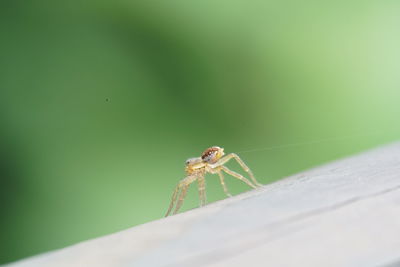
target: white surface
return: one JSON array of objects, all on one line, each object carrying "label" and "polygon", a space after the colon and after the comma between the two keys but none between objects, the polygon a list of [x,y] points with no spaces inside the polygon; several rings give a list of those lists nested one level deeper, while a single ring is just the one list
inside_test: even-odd
[{"label": "white surface", "polygon": [[11,267],[84,266],[108,267],[151,266],[188,266],[192,267],[201,266],[308,266],[400,266],[400,143],[392,145],[339,161],[311,170],[249,192],[187,212],[142,225],[111,235],[88,241],[66,248],[7,265]]}]

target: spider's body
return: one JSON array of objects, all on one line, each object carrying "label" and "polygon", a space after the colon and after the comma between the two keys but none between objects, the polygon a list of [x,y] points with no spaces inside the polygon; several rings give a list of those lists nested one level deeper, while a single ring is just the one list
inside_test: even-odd
[{"label": "spider's body", "polygon": [[[185,171],[187,175],[184,179],[182,179],[176,187],[168,210],[166,216],[169,215],[174,205],[179,192],[180,190],[180,195],[176,206],[174,212],[175,215],[181,206],[185,197],[190,184],[197,180],[198,184],[200,200],[200,206],[204,205],[206,201],[205,188],[205,173],[217,174],[219,175],[220,181],[225,193],[229,196],[231,196],[225,184],[223,173],[224,172],[244,182],[254,188],[261,185],[257,181],[252,173],[245,163],[236,154],[232,153],[225,156],[224,149],[217,146],[214,146],[207,149],[202,153],[201,157],[191,158],[186,161]],[[240,165],[249,175],[252,181],[251,182],[243,176],[227,168],[224,164],[228,162],[232,158],[236,160]]]},{"label": "spider's body", "polygon": [[187,175],[191,175],[198,172],[204,171],[205,165],[205,164],[200,157],[196,158],[191,158],[186,161],[185,171]]}]

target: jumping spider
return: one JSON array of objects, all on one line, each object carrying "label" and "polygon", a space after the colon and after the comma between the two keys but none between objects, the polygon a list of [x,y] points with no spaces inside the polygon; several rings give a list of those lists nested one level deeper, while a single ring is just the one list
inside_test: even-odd
[{"label": "jumping spider", "polygon": [[[170,213],[176,201],[179,191],[180,191],[179,198],[173,213],[176,214],[182,205],[188,189],[189,185],[197,180],[200,200],[200,206],[204,206],[206,202],[205,185],[205,173],[218,174],[219,176],[220,182],[226,195],[230,197],[231,196],[225,184],[223,172],[224,172],[244,182],[251,187],[254,188],[261,185],[255,178],[253,174],[246,164],[243,162],[237,154],[231,153],[225,156],[223,147],[214,146],[207,149],[202,153],[201,157],[191,158],[186,161],[185,171],[187,176],[179,182],[174,191],[170,205],[166,214],[167,217]],[[250,177],[252,182],[243,176],[229,169],[224,165],[232,158],[236,160],[239,164]]]}]

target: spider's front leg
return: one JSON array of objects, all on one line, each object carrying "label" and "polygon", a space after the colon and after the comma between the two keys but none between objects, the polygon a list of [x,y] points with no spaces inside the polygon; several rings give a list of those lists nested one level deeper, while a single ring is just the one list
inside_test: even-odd
[{"label": "spider's front leg", "polygon": [[185,196],[186,196],[189,185],[190,184],[186,184],[182,186],[181,193],[178,200],[177,204],[174,211],[174,214],[176,214],[179,210],[183,203]]},{"label": "spider's front leg", "polygon": [[181,206],[186,195],[187,191],[188,188],[191,183],[197,179],[197,176],[191,175],[181,180],[175,188],[169,207],[167,212],[165,216],[166,217],[169,215],[176,201],[179,192],[180,190],[180,193],[178,201],[174,211],[174,214],[176,214]]},{"label": "spider's front leg", "polygon": [[221,166],[228,162],[229,160],[234,159],[236,160],[238,164],[242,167],[244,171],[248,173],[251,179],[256,186],[261,186],[263,185],[259,183],[254,176],[251,170],[250,169],[238,155],[234,153],[231,153],[226,156],[222,158],[218,161],[217,166]]},{"label": "spider's front leg", "polygon": [[179,183],[175,188],[173,193],[171,201],[167,212],[165,216],[165,217],[169,216],[170,213],[175,203],[177,195],[181,187],[181,183]]}]

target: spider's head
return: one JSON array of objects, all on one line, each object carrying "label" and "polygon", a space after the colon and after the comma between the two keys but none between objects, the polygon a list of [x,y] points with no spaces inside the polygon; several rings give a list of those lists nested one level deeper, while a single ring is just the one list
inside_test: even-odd
[{"label": "spider's head", "polygon": [[204,165],[201,158],[199,157],[195,158],[189,158],[185,163],[185,172],[189,175],[196,171],[196,170],[200,168]]},{"label": "spider's head", "polygon": [[211,164],[216,163],[220,158],[224,156],[224,149],[220,147],[216,146],[214,146],[207,149],[202,153],[201,158],[203,161]]},{"label": "spider's head", "polygon": [[186,160],[185,165],[188,166],[192,166],[196,164],[201,162],[202,161],[201,158],[195,157],[197,158],[190,158]]}]

